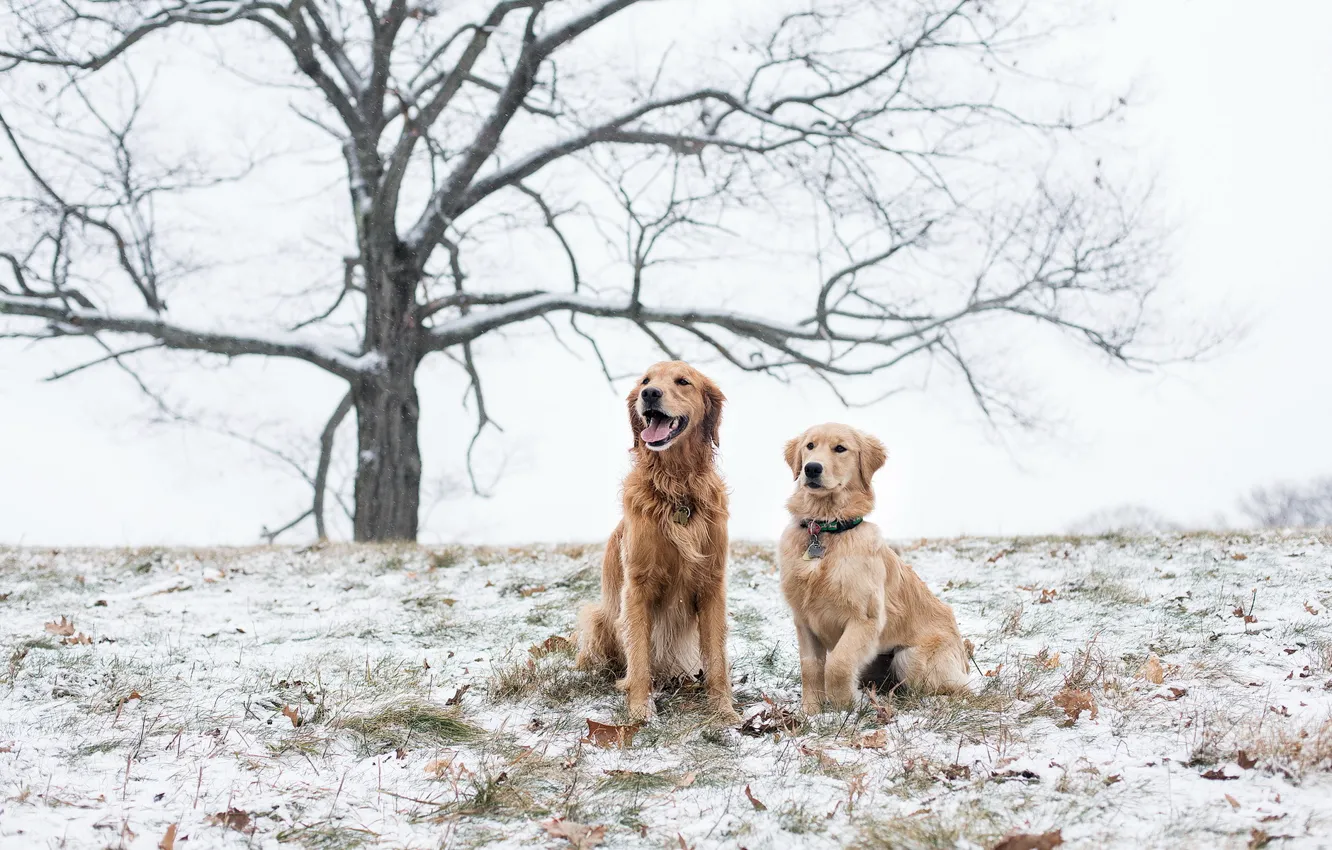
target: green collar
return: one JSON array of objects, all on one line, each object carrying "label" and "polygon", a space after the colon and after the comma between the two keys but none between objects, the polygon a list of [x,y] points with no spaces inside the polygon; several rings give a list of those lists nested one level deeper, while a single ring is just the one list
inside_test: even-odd
[{"label": "green collar", "polygon": [[827,522],[812,519],[804,521],[803,528],[813,537],[822,532],[833,533],[840,533],[854,528],[863,522],[863,517],[855,517],[850,519]]}]

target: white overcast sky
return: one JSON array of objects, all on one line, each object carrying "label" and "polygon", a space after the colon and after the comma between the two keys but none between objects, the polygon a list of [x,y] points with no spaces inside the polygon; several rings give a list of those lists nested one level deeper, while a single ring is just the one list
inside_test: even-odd
[{"label": "white overcast sky", "polygon": [[[1143,171],[1156,174],[1178,228],[1169,292],[1196,306],[1198,321],[1237,317],[1247,329],[1243,337],[1209,360],[1144,375],[1116,369],[1068,345],[1024,378],[1057,425],[1035,434],[991,433],[965,399],[951,392],[903,394],[872,408],[846,411],[814,381],[783,384],[710,366],[731,399],[722,431],[722,465],[732,491],[732,537],[775,538],[790,480],[780,458],[783,441],[815,421],[844,420],[879,434],[890,448],[890,463],[878,477],[880,522],[892,537],[1059,532],[1091,512],[1126,504],[1144,505],[1191,527],[1235,521],[1235,500],[1253,485],[1332,474],[1332,292],[1329,257],[1332,119],[1332,5],[1318,0],[1272,4],[1134,0],[1113,3],[1114,17],[1070,38],[1067,47],[1112,84],[1134,80],[1143,104],[1130,115],[1129,130]],[[51,347],[26,348],[8,342],[0,348],[0,542],[111,545],[253,543],[261,526],[282,523],[300,511],[307,491],[280,467],[237,440],[193,429],[148,424],[151,409],[123,374],[108,368],[53,385],[40,380],[70,358]],[[576,359],[532,330],[489,347],[489,403],[505,433],[487,437],[483,450],[505,467],[489,498],[472,498],[457,484],[459,451],[471,430],[470,414],[460,410],[458,377],[440,363],[422,372],[426,477],[422,541],[512,542],[598,539],[616,521],[618,483],[626,467],[625,380],[610,390],[591,361]],[[296,427],[316,430],[338,397],[338,385],[304,367],[253,362],[231,367],[174,366],[152,373],[201,408],[241,410],[245,429],[281,440]]]}]

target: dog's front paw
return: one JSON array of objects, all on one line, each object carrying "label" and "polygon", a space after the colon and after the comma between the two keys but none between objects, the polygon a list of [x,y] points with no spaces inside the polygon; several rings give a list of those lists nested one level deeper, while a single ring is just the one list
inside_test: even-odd
[{"label": "dog's front paw", "polygon": [[738,724],[741,718],[731,702],[713,703],[712,709],[713,713],[722,721],[727,724]]},{"label": "dog's front paw", "polygon": [[645,723],[652,719],[652,704],[650,700],[643,700],[641,701],[630,701],[627,710],[631,722],[636,723]]}]

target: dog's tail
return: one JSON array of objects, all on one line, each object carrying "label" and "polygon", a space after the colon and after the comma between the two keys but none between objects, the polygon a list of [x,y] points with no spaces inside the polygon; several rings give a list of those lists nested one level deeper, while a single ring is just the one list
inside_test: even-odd
[{"label": "dog's tail", "polygon": [[610,536],[603,558],[600,601],[588,604],[580,611],[577,634],[578,651],[577,667],[584,670],[608,668],[620,669],[625,665],[616,625],[619,614],[621,589],[623,581],[623,568],[621,548],[623,533],[623,523]]}]

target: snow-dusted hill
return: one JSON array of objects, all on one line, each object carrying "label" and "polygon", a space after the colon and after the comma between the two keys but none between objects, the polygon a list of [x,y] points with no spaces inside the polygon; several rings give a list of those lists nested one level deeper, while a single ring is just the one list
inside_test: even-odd
[{"label": "snow-dusted hill", "polygon": [[800,718],[795,641],[768,546],[737,545],[730,570],[731,646],[737,697],[749,721],[740,729],[712,726],[692,688],[662,697],[657,719],[630,736],[587,725],[622,723],[622,700],[608,678],[575,673],[566,642],[579,604],[597,593],[599,548],[570,546],[480,550],[334,546],[318,550],[0,550],[0,847],[278,847],[606,846],[611,847],[990,847],[1012,834],[1059,832],[1067,847],[1332,847],[1332,535],[1295,532],[1267,535],[946,541],[905,547],[906,558],[957,613],[964,634],[974,643],[979,693],[971,699],[882,697],[847,715]]}]

